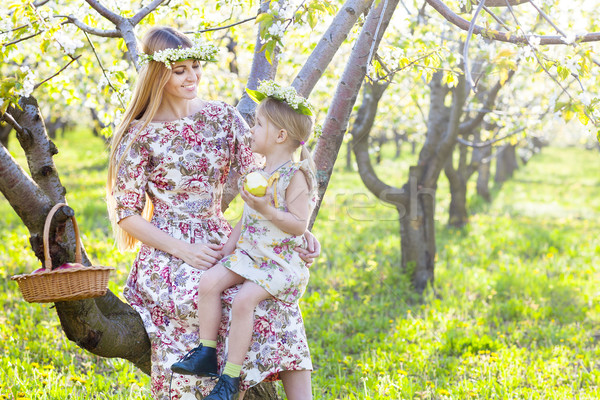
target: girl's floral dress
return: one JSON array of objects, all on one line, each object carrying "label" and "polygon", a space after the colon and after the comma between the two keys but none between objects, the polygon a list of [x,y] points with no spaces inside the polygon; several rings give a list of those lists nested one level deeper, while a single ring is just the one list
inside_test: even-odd
[{"label": "girl's floral dress", "polygon": [[[259,285],[276,298],[287,303],[295,303],[303,294],[309,281],[309,269],[294,248],[305,246],[304,236],[297,236],[284,232],[260,213],[245,204],[242,219],[241,233],[234,252],[220,261],[224,266],[241,276]],[[271,196],[271,204],[281,210],[287,212],[285,197],[286,190],[294,174],[303,172],[308,179],[309,185],[312,189],[310,197],[306,199],[309,203],[309,210],[313,209],[316,202],[315,192],[316,180],[308,165],[308,160],[299,163],[286,165],[273,172],[274,176],[269,176],[263,171],[258,171],[267,179],[275,177],[273,187],[270,187],[266,195]]]},{"label": "girl's floral dress", "polygon": [[[153,203],[154,213],[151,223],[163,231],[178,239],[191,243],[224,243],[232,230],[221,211],[222,192],[230,172],[241,175],[257,165],[248,144],[249,128],[235,108],[220,102],[210,102],[195,115],[174,121],[151,123],[142,131],[134,126],[124,137],[117,153],[123,156],[113,194],[119,219],[141,214],[147,195]],[[192,267],[170,254],[142,244],[130,272],[123,295],[141,316],[151,342],[151,391],[154,399],[195,399],[207,395],[215,383],[209,379],[170,373],[170,366],[198,344],[197,287],[203,271]],[[274,300],[265,300],[256,308],[253,343],[243,366],[241,388],[245,389],[264,380],[275,379],[280,371],[312,369],[302,317],[297,302],[289,304]],[[231,313],[231,305],[238,287],[226,290],[223,296],[223,315],[217,348],[221,368]]]}]

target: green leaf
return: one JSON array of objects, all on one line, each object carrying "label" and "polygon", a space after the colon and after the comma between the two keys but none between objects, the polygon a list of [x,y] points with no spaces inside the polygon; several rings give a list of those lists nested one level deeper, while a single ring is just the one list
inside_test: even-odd
[{"label": "green leaf", "polygon": [[261,92],[257,91],[259,90],[254,90],[246,88],[246,92],[250,98],[251,99],[255,102],[258,103],[268,96],[266,96],[266,95]]},{"label": "green leaf", "polygon": [[312,13],[308,13],[308,22],[311,29],[314,29],[317,23],[317,20],[314,14]]},{"label": "green leaf", "polygon": [[268,13],[262,13],[258,15],[255,21],[255,23],[270,22],[272,22],[274,16]]},{"label": "green leaf", "polygon": [[587,125],[589,121],[589,119],[587,115],[582,111],[581,110],[578,114],[578,118],[580,122],[584,125]]},{"label": "green leaf", "polygon": [[271,65],[272,63],[272,56],[275,48],[276,42],[275,40],[271,40],[266,44],[265,51],[265,56],[267,60]]}]

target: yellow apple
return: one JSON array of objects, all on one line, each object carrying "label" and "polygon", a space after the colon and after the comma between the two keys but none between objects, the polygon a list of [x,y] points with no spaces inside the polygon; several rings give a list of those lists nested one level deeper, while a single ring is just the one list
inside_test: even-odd
[{"label": "yellow apple", "polygon": [[256,171],[247,175],[244,183],[244,187],[247,191],[255,196],[262,197],[266,194],[267,186],[268,186],[268,182],[260,172]]}]

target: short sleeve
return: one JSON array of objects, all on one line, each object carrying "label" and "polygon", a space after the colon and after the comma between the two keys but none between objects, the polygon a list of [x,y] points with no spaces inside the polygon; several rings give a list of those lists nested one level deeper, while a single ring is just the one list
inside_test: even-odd
[{"label": "short sleeve", "polygon": [[235,107],[231,106],[227,106],[229,111],[228,116],[228,122],[225,128],[228,132],[230,138],[230,142],[231,168],[240,175],[244,175],[257,167],[258,163],[258,159],[253,153],[250,146],[251,135],[249,126]]},{"label": "short sleeve", "polygon": [[146,135],[137,135],[138,129],[132,127],[124,136],[119,146],[117,153],[117,160],[122,160],[119,166],[115,183],[112,194],[116,204],[116,214],[119,221],[127,217],[134,215],[141,215],[145,204],[145,197],[149,174],[149,165],[150,153],[149,148],[145,142]]}]

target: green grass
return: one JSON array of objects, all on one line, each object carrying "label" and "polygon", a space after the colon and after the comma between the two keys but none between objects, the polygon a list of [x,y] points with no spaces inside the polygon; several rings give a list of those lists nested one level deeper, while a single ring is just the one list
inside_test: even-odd
[{"label": "green grass", "polygon": [[[322,256],[312,268],[311,284],[301,303],[315,367],[313,377],[314,399],[600,399],[600,350],[596,344],[600,334],[600,293],[596,284],[600,278],[600,154],[575,148],[545,148],[500,188],[493,188],[494,200],[489,204],[472,195],[470,224],[463,230],[447,229],[447,180],[440,177],[437,206],[437,254],[435,288],[419,298],[412,293],[407,279],[400,270],[399,230],[396,210],[369,195],[355,172],[345,172],[341,155],[314,230],[323,245]],[[149,398],[148,378],[125,361],[102,359],[85,352],[66,339],[51,305],[26,304],[9,276],[38,268],[38,262],[28,247],[27,232],[4,199],[0,201],[0,261],[3,277],[0,298],[0,347],[1,357],[0,398],[55,399],[69,398],[128,399]],[[56,141],[62,152],[55,158],[71,206],[75,209],[88,254],[98,263],[117,267],[109,289],[119,294],[134,254],[119,254],[112,244],[103,198],[106,156],[102,141],[82,132],[73,132]],[[401,185],[415,156],[404,153],[400,159],[387,158],[376,168],[388,184]],[[240,207],[239,200],[228,214],[233,219]]]}]

